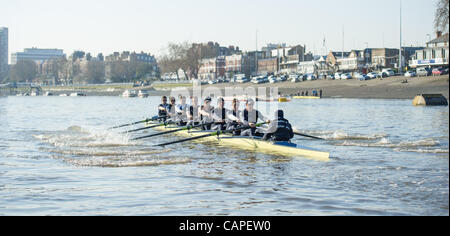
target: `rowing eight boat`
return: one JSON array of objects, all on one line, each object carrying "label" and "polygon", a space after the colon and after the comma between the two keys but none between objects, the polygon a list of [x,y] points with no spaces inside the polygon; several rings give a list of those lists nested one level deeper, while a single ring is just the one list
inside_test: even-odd
[{"label": "rowing eight boat", "polygon": [[[222,146],[229,146],[247,150],[258,151],[271,154],[287,156],[299,156],[309,158],[316,160],[325,161],[329,161],[329,153],[302,146],[289,142],[274,142],[262,140],[261,138],[256,137],[238,136],[234,136],[227,134],[223,134],[219,136],[213,136],[197,140],[195,141],[204,142],[209,142],[213,141],[217,142]],[[186,137],[198,137],[212,132],[214,131],[204,131],[195,129],[193,130],[183,130],[173,134]],[[152,128],[159,131],[167,131],[181,128],[179,126],[171,125],[166,126],[159,126]],[[159,123],[152,122],[147,125],[154,125]]]}]

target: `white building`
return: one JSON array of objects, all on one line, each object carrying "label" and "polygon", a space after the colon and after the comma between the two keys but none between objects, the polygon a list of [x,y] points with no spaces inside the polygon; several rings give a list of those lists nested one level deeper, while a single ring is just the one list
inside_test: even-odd
[{"label": "white building", "polygon": [[427,47],[423,49],[417,50],[409,63],[409,67],[432,66],[448,66],[449,62],[449,34],[442,35],[441,32],[437,32],[436,39],[429,41],[426,45]]},{"label": "white building", "polygon": [[25,60],[31,60],[37,62],[42,62],[46,61],[50,59],[65,58],[66,56],[61,49],[45,49],[31,48],[27,48],[22,52],[12,53],[11,56],[11,64],[13,65],[17,64],[18,61]]}]

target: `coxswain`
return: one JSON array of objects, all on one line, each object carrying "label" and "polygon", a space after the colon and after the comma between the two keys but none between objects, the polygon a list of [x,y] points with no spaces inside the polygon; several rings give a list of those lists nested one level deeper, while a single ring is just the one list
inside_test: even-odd
[{"label": "coxswain", "polygon": [[[212,113],[213,113],[214,108],[215,107],[211,106],[211,99],[212,98],[208,97],[206,98],[205,98],[204,102],[199,111],[200,119],[201,123],[205,124],[208,123],[212,123],[213,121]],[[201,128],[204,130],[210,130],[211,128],[211,124],[207,125],[205,125]]]},{"label": "coxswain", "polygon": [[284,118],[284,112],[281,110],[277,110],[275,113],[275,119],[271,121],[267,129],[263,130],[262,132],[264,133],[263,140],[280,141],[289,141],[294,137],[294,133],[291,125],[288,120]]},{"label": "coxswain", "polygon": [[265,123],[270,123],[270,120],[263,116],[262,113],[255,109],[254,108],[254,102],[251,98],[246,101],[246,107],[242,113],[242,122],[244,126],[249,126],[250,128],[241,132],[242,137],[243,136],[262,136],[261,132],[257,132],[256,133],[257,129],[256,125],[258,121],[267,122]]}]

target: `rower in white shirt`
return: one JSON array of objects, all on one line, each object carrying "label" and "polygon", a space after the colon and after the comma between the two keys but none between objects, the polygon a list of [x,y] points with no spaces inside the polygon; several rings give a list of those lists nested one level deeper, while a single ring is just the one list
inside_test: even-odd
[{"label": "rower in white shirt", "polygon": [[[200,118],[200,122],[204,124],[210,123],[214,121],[212,115],[214,108],[215,107],[211,106],[211,99],[212,98],[208,97],[206,98],[205,98],[204,102],[199,111]],[[203,130],[210,130],[211,128],[211,124],[210,124],[202,127]]]},{"label": "rower in white shirt", "polygon": [[[239,110],[240,104],[239,100],[236,98],[234,98],[232,102],[232,109],[227,111],[227,130],[232,130],[237,128],[241,126],[242,124],[241,117],[242,119],[242,111]],[[236,131],[232,133],[235,135],[240,135],[241,132],[240,131]]]},{"label": "rower in white shirt", "polygon": [[186,97],[181,95],[179,96],[180,104],[176,105],[175,110],[177,122],[177,124],[183,126],[187,124],[187,114],[188,106],[186,103]]},{"label": "rower in white shirt", "polygon": [[213,111],[212,116],[214,123],[211,128],[213,130],[225,130],[226,128],[226,121],[227,117],[228,109],[225,108],[225,103],[224,99],[220,97],[217,102],[217,106]]},{"label": "rower in white shirt", "polygon": [[191,104],[189,107],[186,116],[187,114],[188,125],[194,126],[192,125],[197,125],[200,123],[199,108],[198,101],[198,97],[194,96],[192,97],[191,98]]}]

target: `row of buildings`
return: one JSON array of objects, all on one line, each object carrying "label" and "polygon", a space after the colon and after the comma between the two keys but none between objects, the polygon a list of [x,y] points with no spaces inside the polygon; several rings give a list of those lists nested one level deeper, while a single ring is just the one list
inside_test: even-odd
[{"label": "row of buildings", "polygon": [[[319,56],[315,56],[310,53],[306,53],[306,45],[287,46],[284,44],[269,44],[260,51],[240,52],[230,55],[216,55],[212,57],[201,60],[198,78],[204,80],[213,80],[219,78],[229,78],[236,74],[245,74],[246,76],[272,74],[305,74],[309,73],[318,75],[323,74],[332,74],[336,72],[359,72],[366,73],[372,71],[379,71],[384,68],[399,68],[399,48],[368,48],[361,50],[355,50],[344,52],[331,51],[328,55]],[[437,31],[436,38],[426,43],[426,47],[402,47],[402,68],[405,70],[410,68],[425,67],[448,66],[449,62],[449,34],[443,34]]]},{"label": "row of buildings", "polygon": [[[344,52],[332,51],[325,55],[318,56],[306,51],[306,45],[300,45],[288,46],[284,43],[278,44],[268,44],[259,50],[242,52],[238,46],[224,47],[215,42],[201,43],[194,43],[191,48],[198,57],[198,72],[195,77],[204,80],[213,80],[219,78],[230,78],[237,74],[253,75],[305,73],[322,74],[331,74],[337,72],[352,72],[357,71],[362,72],[377,71],[383,68],[398,68],[399,59],[401,56],[403,64],[402,68],[410,67],[411,68],[425,66],[448,66],[449,48],[449,34],[443,34],[437,31],[436,38],[426,43],[426,47],[402,47],[402,53],[396,48],[369,48]],[[115,52],[107,57],[100,54],[95,57],[80,51],[75,52],[67,58],[62,49],[50,49],[28,48],[21,52],[11,53],[11,62],[12,66],[23,60],[30,60],[36,62],[38,74],[51,78],[52,77],[69,82],[77,70],[86,71],[90,62],[97,61],[104,65],[104,76],[106,81],[111,81],[114,76],[114,63],[119,62],[134,64],[139,63],[145,63],[151,72],[146,76],[153,78],[160,77],[158,64],[156,58],[152,55],[147,53],[123,52]],[[8,58],[8,28],[0,27],[0,80],[9,72]],[[61,65],[57,62],[65,61],[65,69],[60,69]],[[178,80],[181,74],[174,71]],[[123,72],[123,78],[129,75]],[[54,72],[58,66],[58,73]]]},{"label": "row of buildings", "polygon": [[284,72],[297,71],[297,67],[300,62],[312,60],[313,58],[312,53],[306,53],[306,45],[287,46],[284,44],[269,44],[260,50],[244,52],[239,51],[228,55],[218,55],[208,58],[200,59],[199,66],[198,79],[204,80],[231,77],[236,74],[244,74],[248,76],[259,74],[268,74],[278,72]]}]

